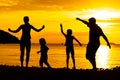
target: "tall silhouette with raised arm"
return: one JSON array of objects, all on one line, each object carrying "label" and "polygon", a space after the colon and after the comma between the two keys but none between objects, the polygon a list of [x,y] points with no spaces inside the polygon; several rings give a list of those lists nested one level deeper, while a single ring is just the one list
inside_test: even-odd
[{"label": "tall silhouette with raised arm", "polygon": [[29,59],[30,55],[31,45],[31,34],[30,36],[31,29],[32,29],[38,32],[42,30],[43,28],[44,30],[44,24],[42,28],[38,29],[37,29],[30,24],[29,23],[29,17],[27,16],[25,16],[23,20],[24,20],[24,24],[20,25],[16,30],[12,30],[9,28],[8,30],[11,32],[16,33],[20,31],[21,29],[22,31],[22,35],[20,41],[20,48],[21,54],[20,55],[21,67],[23,67],[24,55],[25,47],[26,49],[26,69],[28,66]]},{"label": "tall silhouette with raised arm", "polygon": [[63,34],[66,39],[65,45],[66,47],[66,53],[67,57],[66,60],[67,70],[68,68],[69,59],[70,53],[71,53],[73,64],[73,69],[76,69],[75,62],[74,53],[73,40],[75,40],[79,43],[80,47],[82,44],[73,36],[72,35],[72,30],[70,29],[67,30],[67,34],[66,35],[63,31],[62,24],[60,24],[61,30],[62,35]]},{"label": "tall silhouette with raised arm", "polygon": [[89,60],[93,67],[93,70],[97,70],[96,66],[96,62],[95,58],[96,52],[98,49],[100,45],[100,39],[99,39],[101,35],[107,43],[107,44],[109,47],[110,48],[111,48],[110,44],[107,38],[100,27],[96,24],[96,19],[92,17],[93,18],[89,18],[89,22],[86,21],[79,18],[76,18],[76,20],[78,20],[82,22],[88,26],[90,30],[89,31],[89,42],[86,49],[86,58]]}]

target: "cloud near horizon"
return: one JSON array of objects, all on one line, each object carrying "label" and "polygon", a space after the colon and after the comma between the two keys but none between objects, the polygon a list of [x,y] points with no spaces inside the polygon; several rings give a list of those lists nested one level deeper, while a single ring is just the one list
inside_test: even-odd
[{"label": "cloud near horizon", "polygon": [[62,0],[56,0],[58,1],[54,0],[22,0],[24,1],[16,0],[4,0],[0,1],[0,10],[62,10],[68,7],[68,9],[70,4],[71,6],[71,2],[72,0],[67,1],[67,0],[66,1]]},{"label": "cloud near horizon", "polygon": [[93,0],[83,0],[85,1],[81,0],[21,0],[23,1],[19,0],[1,0],[0,3],[0,10],[78,10],[88,8],[97,8],[95,7],[99,8],[102,7],[106,7],[109,8],[107,7],[117,8],[115,9],[119,8],[119,0],[110,0],[112,1],[106,0],[99,1]]}]

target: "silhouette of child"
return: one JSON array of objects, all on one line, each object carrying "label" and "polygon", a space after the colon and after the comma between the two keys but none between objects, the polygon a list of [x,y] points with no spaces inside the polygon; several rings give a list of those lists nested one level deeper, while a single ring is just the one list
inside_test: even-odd
[{"label": "silhouette of child", "polygon": [[43,63],[44,63],[49,67],[47,68],[51,68],[50,64],[49,66],[47,59],[48,61],[48,58],[47,53],[49,48],[46,46],[46,42],[44,38],[41,38],[39,41],[39,43],[41,47],[40,46],[40,51],[37,51],[37,53],[40,53],[41,51],[41,57],[39,61],[39,63],[41,67],[42,69],[43,67]]},{"label": "silhouette of child", "polygon": [[73,64],[73,69],[76,69],[75,62],[74,53],[73,40],[75,40],[79,43],[80,47],[82,44],[73,36],[72,35],[72,30],[70,29],[67,30],[67,34],[66,35],[63,31],[62,24],[60,24],[61,29],[61,33],[65,36],[66,40],[65,44],[66,48],[66,56],[67,54],[66,62],[67,70],[68,68],[69,59],[70,53],[71,53]]},{"label": "silhouette of child", "polygon": [[98,49],[100,45],[100,40],[99,39],[101,35],[107,43],[107,44],[109,47],[110,48],[111,48],[110,44],[107,38],[100,27],[96,24],[96,19],[92,17],[92,18],[89,19],[89,22],[86,21],[79,18],[76,18],[76,20],[78,20],[82,22],[88,26],[90,30],[89,33],[89,42],[86,49],[86,58],[89,60],[93,67],[93,70],[97,70],[96,67],[96,62],[95,58],[96,52]]},{"label": "silhouette of child", "polygon": [[33,30],[38,32],[44,29],[44,24],[42,28],[38,29],[37,29],[30,24],[29,23],[29,17],[27,16],[25,16],[23,20],[24,20],[24,24],[20,25],[16,30],[12,30],[9,28],[8,27],[8,31],[15,33],[20,32],[18,31],[22,30],[22,35],[20,41],[20,48],[21,54],[20,55],[21,67],[23,67],[24,56],[24,52],[26,48],[26,69],[28,66],[29,59],[30,55],[31,45],[31,36],[30,33],[32,28]]}]

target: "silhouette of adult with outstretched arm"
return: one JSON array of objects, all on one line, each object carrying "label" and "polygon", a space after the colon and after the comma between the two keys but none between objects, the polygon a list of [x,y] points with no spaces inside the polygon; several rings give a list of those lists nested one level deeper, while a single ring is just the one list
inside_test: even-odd
[{"label": "silhouette of adult with outstretched arm", "polygon": [[86,21],[79,18],[76,18],[76,20],[78,20],[82,22],[88,26],[90,30],[89,31],[89,42],[86,49],[86,58],[89,60],[93,67],[93,70],[97,70],[96,67],[96,62],[95,58],[96,52],[100,45],[100,39],[99,39],[101,35],[107,43],[107,44],[109,47],[110,48],[111,48],[110,44],[107,38],[100,27],[96,24],[96,19],[92,17],[90,19],[89,17],[89,22]]},{"label": "silhouette of adult with outstretched arm", "polygon": [[31,29],[32,29],[38,32],[42,30],[43,28],[44,30],[44,24],[42,28],[38,29],[37,29],[30,24],[29,23],[29,17],[28,16],[24,16],[24,24],[20,25],[16,30],[12,30],[9,28],[8,27],[8,31],[15,33],[20,32],[18,31],[22,30],[22,35],[20,41],[20,48],[21,54],[20,55],[21,67],[23,67],[24,55],[25,47],[26,49],[26,69],[28,67],[29,57],[30,57],[31,43],[31,34],[30,36]]},{"label": "silhouette of adult with outstretched arm", "polygon": [[66,35],[63,31],[62,24],[60,24],[61,29],[61,33],[65,36],[66,40],[65,44],[66,48],[66,53],[67,57],[66,60],[67,70],[68,68],[69,59],[70,53],[71,53],[73,64],[74,68],[73,66],[73,69],[76,69],[75,62],[74,53],[73,40],[75,40],[79,43],[80,47],[82,44],[73,36],[72,35],[72,30],[70,29],[67,30],[67,34]]}]

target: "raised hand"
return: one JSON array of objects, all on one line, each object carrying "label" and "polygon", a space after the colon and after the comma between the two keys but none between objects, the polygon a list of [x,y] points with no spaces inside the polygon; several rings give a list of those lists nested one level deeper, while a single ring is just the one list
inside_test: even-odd
[{"label": "raised hand", "polygon": [[11,31],[10,27],[9,29],[8,27],[8,31]]},{"label": "raised hand", "polygon": [[60,27],[62,27],[62,24],[60,24]]},{"label": "raised hand", "polygon": [[42,28],[43,30],[45,27],[45,25],[43,25]]},{"label": "raised hand", "polygon": [[76,20],[81,20],[81,19],[77,17]]}]

